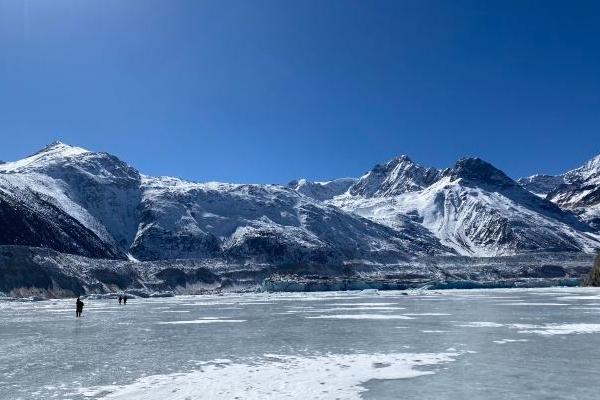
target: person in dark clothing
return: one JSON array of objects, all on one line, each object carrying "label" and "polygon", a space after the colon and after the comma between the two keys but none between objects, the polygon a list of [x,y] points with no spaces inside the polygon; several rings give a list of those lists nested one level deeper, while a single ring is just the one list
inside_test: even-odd
[{"label": "person in dark clothing", "polygon": [[119,296],[118,299],[119,304],[121,304],[122,303],[123,297],[121,296]]},{"label": "person in dark clothing", "polygon": [[84,304],[80,299],[78,296],[76,303],[76,317],[78,318],[81,316],[84,305]]},{"label": "person in dark clothing", "polygon": [[128,299],[126,295],[123,297],[123,304],[125,305],[126,304]]}]

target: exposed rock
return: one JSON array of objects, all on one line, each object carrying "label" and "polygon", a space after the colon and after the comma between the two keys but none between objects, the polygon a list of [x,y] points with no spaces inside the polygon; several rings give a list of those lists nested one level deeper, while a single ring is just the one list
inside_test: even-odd
[{"label": "exposed rock", "polygon": [[591,270],[584,280],[583,283],[584,286],[594,286],[596,287],[600,286],[600,251],[599,251],[595,259],[593,266]]}]

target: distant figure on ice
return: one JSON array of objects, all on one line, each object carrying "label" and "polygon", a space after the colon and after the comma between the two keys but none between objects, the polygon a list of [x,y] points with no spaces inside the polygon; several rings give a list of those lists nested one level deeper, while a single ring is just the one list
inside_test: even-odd
[{"label": "distant figure on ice", "polygon": [[126,304],[128,299],[126,295],[123,297],[123,304],[125,305]]},{"label": "distant figure on ice", "polygon": [[119,304],[121,304],[122,303],[123,297],[121,296],[119,296],[118,299]]},{"label": "distant figure on ice", "polygon": [[76,303],[76,317],[78,318],[81,316],[84,305],[84,304],[80,299],[78,296]]}]

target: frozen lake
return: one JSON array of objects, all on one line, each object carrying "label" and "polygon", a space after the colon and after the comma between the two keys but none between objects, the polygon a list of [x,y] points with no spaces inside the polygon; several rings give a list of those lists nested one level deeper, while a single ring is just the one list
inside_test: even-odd
[{"label": "frozen lake", "polygon": [[116,300],[86,300],[82,319],[75,319],[74,300],[16,303],[0,302],[0,399],[261,399],[303,398],[308,399],[501,399],[516,398],[539,399],[578,399],[598,397],[596,381],[600,373],[600,289],[577,288],[447,291],[405,295],[400,292],[359,293],[345,292],[208,296],[187,296],[159,299],[131,299],[126,306],[119,306]]}]

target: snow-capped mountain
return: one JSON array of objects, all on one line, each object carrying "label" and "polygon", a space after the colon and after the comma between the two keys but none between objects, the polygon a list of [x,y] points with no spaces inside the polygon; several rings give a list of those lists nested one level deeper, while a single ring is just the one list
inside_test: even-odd
[{"label": "snow-capped mountain", "polygon": [[[35,210],[37,216],[33,230],[51,233],[25,243],[19,237],[32,235],[26,228],[19,228],[17,233],[5,233],[1,244],[25,244],[50,248],[88,256],[124,258],[128,253],[141,260],[223,257],[251,262],[268,262],[276,264],[311,263],[340,263],[353,260],[387,262],[428,254],[451,254],[452,250],[446,248],[423,227],[407,219],[404,228],[395,230],[303,195],[294,189],[273,185],[237,185],[213,183],[199,184],[174,178],[141,176],[138,171],[109,154],[94,152],[60,143],[53,143],[30,157],[0,166],[0,190],[7,194],[2,199],[6,224],[27,227],[32,226],[29,209]],[[75,232],[63,237],[74,246],[56,243],[54,231]],[[335,185],[326,185],[330,191],[350,183],[339,182]],[[87,250],[90,240],[95,251]],[[75,229],[85,229],[86,236]]]},{"label": "snow-capped mountain", "polygon": [[528,190],[542,195],[562,208],[570,210],[578,215],[585,221],[600,231],[600,154],[580,167],[558,176],[538,175],[520,179],[519,183]]},{"label": "snow-capped mountain", "polygon": [[[487,256],[519,254],[529,252],[590,252],[599,244],[590,227],[571,213],[527,191],[499,170],[479,159],[465,159],[444,170],[422,167],[405,156],[377,166],[358,179],[347,178],[325,182],[296,181],[288,185],[246,185],[219,183],[196,183],[174,178],[145,176],[113,155],[91,151],[57,142],[24,159],[0,165],[0,224],[7,227],[0,236],[0,244],[45,247],[64,252],[99,258],[157,260],[218,258],[238,263],[267,263],[273,265],[368,263],[386,264],[428,255],[470,255]],[[588,182],[596,178],[591,164],[579,172],[580,182]]]},{"label": "snow-capped mountain", "polygon": [[[2,165],[0,169],[13,176],[25,176],[49,185],[51,180],[55,184],[61,185],[61,189],[69,200],[82,208],[90,214],[92,219],[100,223],[122,249],[126,250],[136,234],[138,221],[137,208],[141,198],[140,188],[141,180],[139,172],[114,156],[103,152],[94,152],[57,142],[48,146],[32,156],[16,162]],[[67,212],[72,213],[72,207],[61,201]],[[102,230],[101,226],[94,229]]]},{"label": "snow-capped mountain", "polygon": [[[485,286],[495,279],[574,279],[586,273],[585,262],[600,244],[598,230],[584,221],[597,207],[598,161],[594,159],[583,167],[559,177],[522,179],[520,185],[491,165],[477,158],[460,159],[453,167],[442,170],[422,167],[404,155],[376,167],[358,179],[346,178],[325,182],[295,181],[286,186],[191,182],[176,178],[146,176],[109,153],[91,151],[57,142],[20,161],[0,163],[0,289],[16,295],[43,293],[52,296],[131,289],[170,290],[187,293],[236,285],[259,285],[263,279],[281,273],[306,275],[308,288],[370,287],[364,280],[374,279],[373,287],[401,288],[418,287],[436,279],[463,288],[462,280],[479,281]],[[537,185],[536,195],[523,188],[528,185]],[[539,260],[549,260],[559,265],[547,265]],[[296,285],[296,279],[286,280],[287,285]]]},{"label": "snow-capped mountain", "polygon": [[[43,230],[39,223],[43,223],[51,227],[55,222],[48,212],[49,207],[65,215],[88,231],[90,235],[82,235],[72,238],[75,242],[88,240],[96,242],[97,247],[106,247],[110,249],[109,253],[84,254],[97,257],[114,256],[125,257],[129,242],[133,238],[137,225],[136,211],[140,196],[139,190],[140,180],[138,172],[108,153],[97,153],[56,142],[29,157],[21,160],[0,165],[0,190],[13,199],[14,206],[25,207],[29,211],[13,215],[13,219],[22,216],[21,223],[33,230]],[[39,213],[38,223],[34,228],[27,223],[30,213]],[[58,248],[46,242],[52,238],[46,238],[40,245],[54,248]]]},{"label": "snow-capped mountain", "polygon": [[397,159],[387,164],[388,168],[377,166],[344,194],[333,199],[331,203],[343,209],[392,227],[396,226],[407,216],[421,224],[431,232],[445,245],[464,255],[492,256],[544,251],[577,251],[590,252],[599,245],[598,238],[591,228],[571,214],[548,201],[540,198],[525,190],[501,171],[482,160],[475,158],[466,158],[458,161],[454,167],[442,171],[424,168],[410,162],[409,168],[401,168],[402,173],[397,173]]}]

